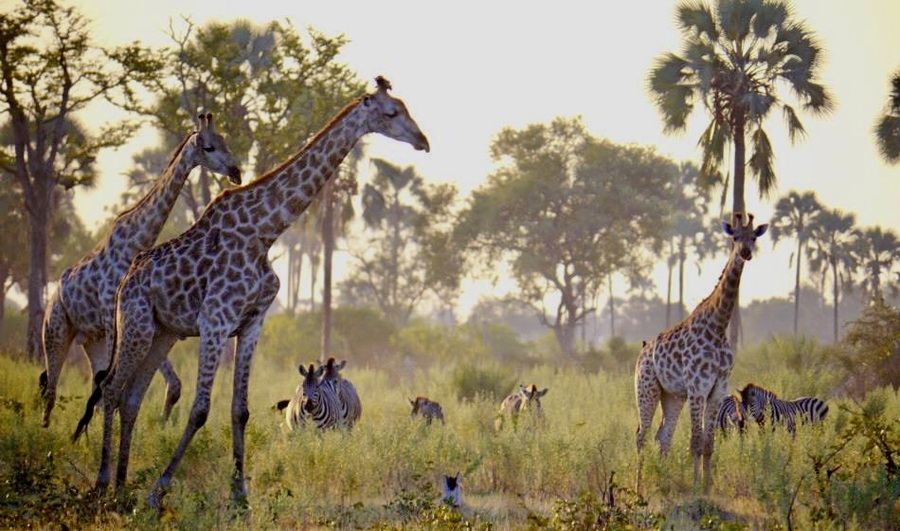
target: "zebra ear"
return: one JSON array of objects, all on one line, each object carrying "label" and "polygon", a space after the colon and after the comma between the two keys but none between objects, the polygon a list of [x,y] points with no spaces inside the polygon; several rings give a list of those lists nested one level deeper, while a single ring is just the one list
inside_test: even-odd
[{"label": "zebra ear", "polygon": [[545,388],[536,394],[537,397],[543,397],[547,393],[549,389],[547,388]]},{"label": "zebra ear", "polygon": [[303,364],[299,364],[301,365],[298,365],[298,370],[300,374],[304,377],[306,377],[307,373],[307,372]]},{"label": "zebra ear", "polygon": [[345,366],[347,362],[346,358],[345,360],[343,360],[339,363],[335,364],[335,369],[338,371],[342,370]]}]

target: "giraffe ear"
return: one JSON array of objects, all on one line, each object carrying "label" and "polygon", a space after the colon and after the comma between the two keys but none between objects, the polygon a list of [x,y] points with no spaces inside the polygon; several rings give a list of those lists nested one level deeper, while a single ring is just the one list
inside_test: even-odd
[{"label": "giraffe ear", "polygon": [[759,225],[755,230],[754,233],[757,238],[761,236],[766,233],[768,226],[768,224],[761,224],[763,225]]},{"label": "giraffe ear", "polygon": [[734,236],[734,230],[730,222],[725,221],[723,222],[722,223],[722,228],[725,233],[730,236]]}]

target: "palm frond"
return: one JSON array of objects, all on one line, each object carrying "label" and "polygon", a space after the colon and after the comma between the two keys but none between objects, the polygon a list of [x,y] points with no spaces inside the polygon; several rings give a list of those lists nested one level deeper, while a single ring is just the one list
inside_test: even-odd
[{"label": "palm frond", "polygon": [[669,52],[654,61],[654,65],[650,72],[649,81],[649,89],[653,92],[659,93],[667,91],[670,87],[678,85],[685,81],[691,75],[687,69],[689,65],[686,60],[673,53]]},{"label": "palm frond", "polygon": [[683,33],[691,33],[698,36],[704,37],[713,42],[719,40],[719,30],[716,24],[714,16],[709,7],[702,2],[687,1],[680,4],[676,7],[676,19],[679,27]]},{"label": "palm frond", "polygon": [[733,42],[741,42],[749,35],[755,12],[760,4],[760,0],[719,0],[717,12],[718,18],[718,24],[726,38]]},{"label": "palm frond", "polygon": [[782,109],[788,130],[790,139],[793,144],[797,139],[805,137],[806,131],[795,111],[791,105],[783,104]]},{"label": "palm frond", "polygon": [[788,6],[780,2],[762,1],[757,8],[752,26],[753,34],[760,39],[766,39],[772,30],[781,27],[790,14]]},{"label": "palm frond", "polygon": [[775,187],[776,181],[773,165],[774,154],[767,134],[762,128],[757,126],[754,130],[751,136],[751,143],[753,147],[753,153],[748,161],[748,165],[751,169],[752,173],[758,180],[760,198],[766,198]]},{"label": "palm frond", "polygon": [[885,115],[877,123],[875,129],[875,134],[880,154],[885,161],[892,164],[900,162],[900,116],[890,115]]}]

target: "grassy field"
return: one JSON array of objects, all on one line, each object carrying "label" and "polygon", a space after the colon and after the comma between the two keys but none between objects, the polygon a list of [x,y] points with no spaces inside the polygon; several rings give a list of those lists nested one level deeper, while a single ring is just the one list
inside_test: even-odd
[{"label": "grassy field", "polygon": [[[197,344],[185,340],[171,356],[186,387],[169,423],[160,423],[164,388],[160,377],[155,379],[142,408],[132,453],[128,491],[119,499],[90,500],[87,496],[97,470],[102,421],[96,416],[85,440],[69,442],[90,387],[85,367],[73,363],[64,368],[60,399],[49,429],[41,428],[37,380],[39,365],[0,355],[0,527],[52,529],[66,528],[303,529],[313,528],[432,529],[579,529],[583,528],[692,529],[900,529],[900,480],[891,461],[900,458],[900,399],[893,390],[878,390],[861,402],[829,397],[830,413],[823,426],[803,427],[793,441],[783,430],[750,430],[743,436],[718,437],[714,461],[714,487],[708,496],[693,490],[686,409],[681,416],[671,456],[661,460],[652,446],[646,456],[643,493],[635,493],[636,459],[633,440],[637,421],[633,395],[633,364],[615,372],[589,373],[579,368],[546,364],[518,374],[510,368],[488,366],[495,371],[507,371],[510,380],[550,388],[543,401],[547,421],[537,426],[524,421],[497,434],[493,427],[499,401],[496,397],[459,401],[452,367],[392,372],[349,365],[343,373],[355,383],[363,402],[363,420],[351,431],[289,433],[271,406],[292,394],[300,380],[295,365],[309,361],[257,352],[250,392],[251,417],[247,430],[249,514],[237,515],[228,502],[231,469],[230,400],[231,370],[226,364],[219,369],[209,421],[196,437],[179,469],[163,515],[149,510],[142,502],[180,438],[193,395]],[[731,382],[734,389],[752,380],[785,396],[814,395],[825,397],[837,382],[808,355],[782,351],[791,347],[773,341],[741,353]],[[407,398],[423,394],[442,403],[447,422],[430,426],[410,419]],[[439,504],[440,475],[460,472],[464,504],[458,511]]]}]

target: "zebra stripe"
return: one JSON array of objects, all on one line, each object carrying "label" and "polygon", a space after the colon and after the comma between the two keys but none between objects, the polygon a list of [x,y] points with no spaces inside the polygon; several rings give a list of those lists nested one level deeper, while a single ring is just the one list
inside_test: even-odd
[{"label": "zebra stripe", "polygon": [[769,411],[773,420],[773,424],[784,422],[789,432],[793,434],[795,430],[795,418],[799,416],[801,423],[822,421],[828,412],[828,406],[823,400],[813,397],[802,397],[792,400],[780,400],[774,392],[750,382],[740,393],[742,402],[758,424],[763,424]]},{"label": "zebra stripe", "polygon": [[520,383],[518,391],[508,396],[502,401],[497,419],[495,425],[497,430],[502,429],[505,417],[510,416],[515,424],[515,422],[521,412],[530,411],[534,419],[539,419],[543,418],[542,408],[540,399],[548,392],[548,388],[538,391],[536,385],[533,384],[527,387]]},{"label": "zebra stripe", "polygon": [[358,421],[361,416],[362,408],[359,396],[354,385],[340,374],[346,363],[346,359],[337,364],[333,357],[329,357],[325,365],[321,367],[324,371],[321,379],[322,383],[328,386],[336,395],[340,404],[341,415],[340,416],[340,422],[345,426],[349,428]]},{"label": "zebra stripe", "polygon": [[319,379],[323,372],[323,368],[315,369],[312,363],[306,369],[303,365],[299,365],[299,372],[305,379],[298,387],[294,397],[287,405],[285,412],[286,423],[291,430],[299,430],[310,423],[320,430],[337,426],[340,421],[340,404],[333,390],[328,385],[322,385]]},{"label": "zebra stripe", "polygon": [[719,429],[727,433],[730,429],[735,428],[742,432],[744,427],[745,409],[743,404],[737,396],[730,394],[724,398],[720,406],[717,416],[716,424]]},{"label": "zebra stripe", "polygon": [[412,407],[411,417],[414,418],[420,413],[425,420],[427,425],[431,424],[433,419],[437,418],[445,425],[445,420],[443,414],[441,405],[438,402],[432,401],[426,397],[422,396],[418,396],[414,399],[408,399]]}]

